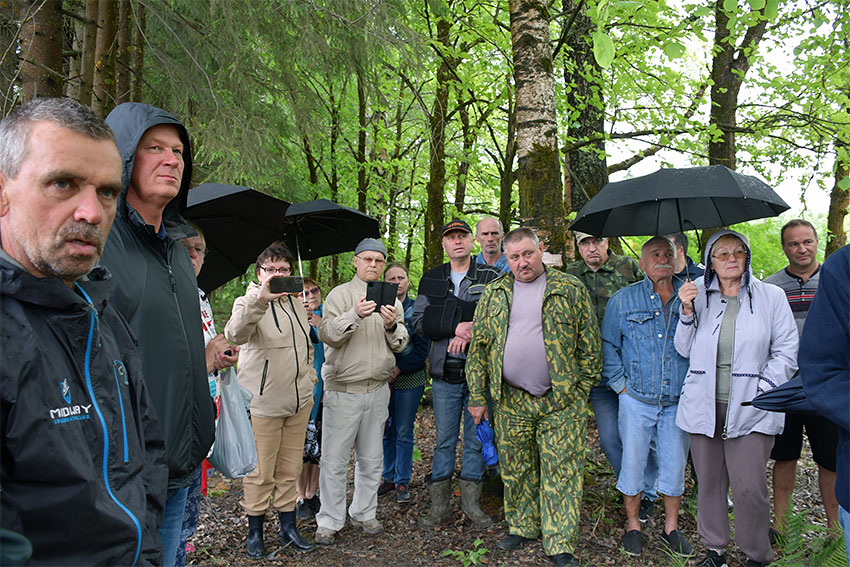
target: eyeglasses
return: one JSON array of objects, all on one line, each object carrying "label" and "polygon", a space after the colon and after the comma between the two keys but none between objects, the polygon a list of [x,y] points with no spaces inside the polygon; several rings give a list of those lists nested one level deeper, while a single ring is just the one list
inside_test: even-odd
[{"label": "eyeglasses", "polygon": [[197,245],[193,246],[188,245],[184,245],[187,251],[190,255],[194,254],[200,256],[206,256],[208,252],[207,249]]},{"label": "eyeglasses", "polygon": [[711,257],[718,260],[722,262],[727,261],[732,254],[737,259],[743,259],[747,257],[747,253],[744,249],[738,249],[731,253],[727,251],[723,251],[713,255]]},{"label": "eyeglasses", "polygon": [[286,267],[276,268],[264,266],[259,267],[268,274],[287,275],[291,273],[291,267]]},{"label": "eyeglasses", "polygon": [[588,246],[592,244],[597,246],[601,244],[605,241],[605,238],[585,238],[579,242],[579,246],[584,246],[584,247]]},{"label": "eyeglasses", "polygon": [[319,287],[314,287],[311,289],[305,289],[303,293],[303,295],[317,295],[321,292]]}]

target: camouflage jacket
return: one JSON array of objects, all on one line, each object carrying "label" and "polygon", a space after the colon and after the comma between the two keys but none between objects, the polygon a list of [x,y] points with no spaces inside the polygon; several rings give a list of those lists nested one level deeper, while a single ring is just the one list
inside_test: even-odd
[{"label": "camouflage jacket", "polygon": [[[600,332],[587,291],[575,278],[552,269],[546,268],[547,281],[544,294],[542,314],[543,333],[553,393],[560,398],[564,408],[568,406],[580,412],[587,410],[590,387],[596,384],[602,365]],[[496,403],[501,396],[503,359],[513,295],[513,276],[507,275],[486,286],[476,308],[472,335],[466,365],[467,382],[469,389],[469,406],[486,406],[486,391]]]},{"label": "camouflage jacket", "polygon": [[603,265],[595,272],[589,268],[585,262],[581,260],[568,264],[564,271],[579,278],[590,293],[590,298],[599,324],[601,325],[608,301],[615,292],[626,286],[643,279],[644,275],[640,268],[637,260],[631,257],[609,253],[609,257]]}]

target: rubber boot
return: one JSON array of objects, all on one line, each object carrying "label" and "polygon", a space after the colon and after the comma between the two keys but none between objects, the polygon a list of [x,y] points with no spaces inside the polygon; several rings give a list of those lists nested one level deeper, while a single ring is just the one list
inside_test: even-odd
[{"label": "rubber boot", "polygon": [[419,527],[428,529],[436,527],[444,521],[451,515],[450,500],[452,490],[450,478],[438,481],[433,481],[427,480],[427,487],[431,501],[431,509],[419,518]]},{"label": "rubber boot", "polygon": [[459,482],[461,498],[461,504],[463,512],[471,521],[476,528],[482,528],[493,524],[493,520],[482,511],[479,506],[479,502],[482,491],[482,481],[470,481],[461,479]]},{"label": "rubber boot", "polygon": [[246,540],[246,553],[249,558],[254,559],[261,559],[266,555],[263,539],[263,524],[265,516],[252,516],[248,515],[248,521],[249,529],[248,536]]},{"label": "rubber boot", "polygon": [[309,542],[302,537],[297,528],[296,523],[295,510],[292,511],[279,513],[280,527],[280,542],[283,547],[291,545],[299,551],[308,552],[315,549],[315,545]]}]

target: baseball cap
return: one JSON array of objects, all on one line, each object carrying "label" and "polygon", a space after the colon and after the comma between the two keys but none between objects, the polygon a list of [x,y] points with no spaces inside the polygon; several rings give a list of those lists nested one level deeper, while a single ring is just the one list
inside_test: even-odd
[{"label": "baseball cap", "polygon": [[455,230],[461,230],[472,234],[473,232],[469,225],[465,221],[455,218],[448,223],[443,226],[442,232],[442,236],[445,236],[447,232]]}]

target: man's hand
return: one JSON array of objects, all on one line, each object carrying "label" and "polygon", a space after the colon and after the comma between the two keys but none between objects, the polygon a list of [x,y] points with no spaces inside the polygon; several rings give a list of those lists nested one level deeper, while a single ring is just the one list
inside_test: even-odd
[{"label": "man's hand", "polygon": [[[218,334],[211,339],[205,349],[206,368],[208,374],[215,370],[220,370],[234,365],[238,359],[239,346],[230,346],[222,334]],[[224,354],[226,350],[231,350],[231,355]]]},{"label": "man's hand", "polygon": [[356,313],[360,318],[364,318],[369,316],[375,311],[377,304],[372,300],[367,301],[365,297],[362,297],[354,307]]},{"label": "man's hand", "polygon": [[391,385],[397,377],[401,374],[401,370],[398,366],[394,366],[390,371],[388,380]]},{"label": "man's hand", "polygon": [[469,412],[472,416],[475,424],[477,425],[481,423],[482,419],[487,419],[489,418],[487,405],[483,406],[469,406],[468,409]]},{"label": "man's hand", "polygon": [[450,354],[459,355],[464,353],[469,343],[469,340],[456,336],[449,342],[447,350]]},{"label": "man's hand", "polygon": [[384,325],[385,329],[391,329],[396,323],[396,310],[394,306],[387,305],[383,305],[380,309],[380,315],[383,320]]},{"label": "man's hand", "polygon": [[462,322],[457,325],[455,332],[456,336],[466,340],[467,342],[471,341],[472,331],[472,322]]},{"label": "man's hand", "polygon": [[686,281],[679,289],[678,294],[682,304],[682,312],[689,317],[694,311],[693,301],[697,297],[698,293],[697,287],[695,283],[691,281]]},{"label": "man's hand", "polygon": [[[229,345],[224,351],[217,355],[216,368],[219,370],[233,366],[238,362],[240,347],[236,345]],[[227,354],[228,350],[231,354]]]},{"label": "man's hand", "polygon": [[262,283],[258,295],[258,300],[265,305],[267,305],[272,301],[289,294],[285,292],[281,293],[272,293],[269,288],[271,278]]}]

